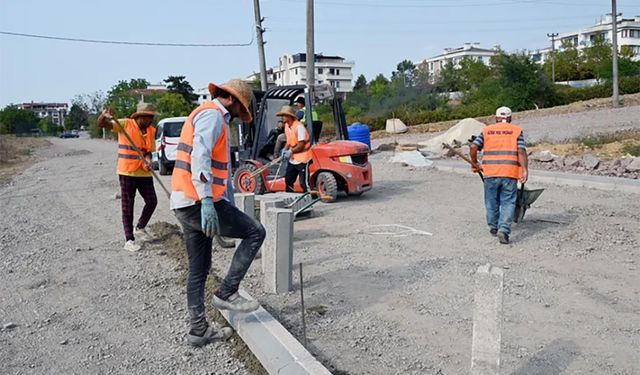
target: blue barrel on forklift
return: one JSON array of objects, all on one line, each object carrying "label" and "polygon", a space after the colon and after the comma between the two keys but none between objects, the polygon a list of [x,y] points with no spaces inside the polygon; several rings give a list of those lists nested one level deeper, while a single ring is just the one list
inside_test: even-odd
[{"label": "blue barrel on forklift", "polygon": [[357,122],[352,124],[347,127],[349,140],[353,141],[357,141],[366,144],[371,151],[371,145],[370,130],[368,125]]}]

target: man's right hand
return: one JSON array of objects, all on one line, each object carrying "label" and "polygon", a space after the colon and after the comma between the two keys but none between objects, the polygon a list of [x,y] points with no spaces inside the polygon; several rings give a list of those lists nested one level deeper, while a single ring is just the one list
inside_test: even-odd
[{"label": "man's right hand", "polygon": [[202,230],[206,236],[212,238],[219,233],[219,226],[217,213],[215,209],[213,199],[210,197],[206,197],[201,200],[201,224]]},{"label": "man's right hand", "polygon": [[524,170],[521,176],[520,180],[521,184],[525,184],[528,180],[528,170]]},{"label": "man's right hand", "polygon": [[480,165],[476,164],[477,165],[472,165],[471,169],[473,173],[478,173],[483,172],[482,167]]},{"label": "man's right hand", "polygon": [[283,149],[281,152],[281,157],[286,160],[288,160],[291,156],[292,153],[291,150],[287,149]]}]

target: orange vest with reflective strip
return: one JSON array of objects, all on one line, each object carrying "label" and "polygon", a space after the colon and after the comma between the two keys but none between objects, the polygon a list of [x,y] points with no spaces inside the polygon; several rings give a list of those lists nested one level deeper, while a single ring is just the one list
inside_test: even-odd
[{"label": "orange vest with reflective strip", "polygon": [[483,131],[484,144],[483,148],[482,169],[486,177],[504,177],[508,178],[519,179],[521,175],[521,168],[518,161],[518,138],[523,131],[519,126],[508,123],[498,123],[485,127]]},{"label": "orange vest with reflective strip", "polygon": [[311,150],[310,152],[311,145],[309,141],[310,137],[308,132],[305,126],[299,121],[295,120],[291,127],[285,126],[286,141],[287,146],[291,149],[298,144],[298,128],[301,127],[304,129],[305,135],[305,145],[303,150],[297,153],[292,153],[291,159],[303,163],[307,163],[312,157]]},{"label": "orange vest with reflective strip", "polygon": [[[208,101],[196,108],[189,116],[182,127],[172,178],[172,191],[183,192],[185,196],[195,201],[201,201],[192,182],[191,161],[191,153],[193,149],[194,131],[193,119],[202,111],[212,109],[217,110],[222,116],[222,112],[214,102]],[[225,195],[228,176],[229,155],[228,134],[228,126],[223,117],[223,130],[212,150],[211,157],[211,171],[214,179],[211,181],[212,195],[215,202]]]},{"label": "orange vest with reflective strip", "polygon": [[[143,167],[144,162],[126,137],[122,132],[118,132],[118,154],[117,171],[129,173],[137,171]],[[145,135],[143,135],[138,125],[134,119],[126,119],[126,123],[122,127],[129,135],[133,141],[134,145],[138,147],[145,155],[151,152],[155,137],[156,129],[152,126],[148,127]]]}]

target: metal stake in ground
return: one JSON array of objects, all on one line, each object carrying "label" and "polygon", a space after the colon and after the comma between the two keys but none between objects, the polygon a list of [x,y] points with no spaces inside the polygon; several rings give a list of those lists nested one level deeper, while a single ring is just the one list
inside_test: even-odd
[{"label": "metal stake in ground", "polygon": [[305,313],[304,296],[303,270],[302,263],[299,264],[300,280],[300,285],[301,307],[302,322],[303,330],[303,337],[304,345],[306,348],[307,344],[306,325]]},{"label": "metal stake in ground", "polygon": [[119,127],[122,131],[125,136],[132,147],[139,155],[143,162],[149,169],[149,170],[160,185],[166,194],[169,199],[170,197],[170,193],[157,175],[153,170],[152,166],[147,162],[142,152],[134,143],[134,142],[124,127],[120,125],[120,124],[117,120],[112,118],[111,121]]}]

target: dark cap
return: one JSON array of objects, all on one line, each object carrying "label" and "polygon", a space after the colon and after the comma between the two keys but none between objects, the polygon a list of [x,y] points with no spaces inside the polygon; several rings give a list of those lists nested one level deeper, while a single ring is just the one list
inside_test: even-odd
[{"label": "dark cap", "polygon": [[300,96],[299,97],[295,99],[294,103],[298,103],[304,105],[305,105],[305,101],[304,97]]}]

